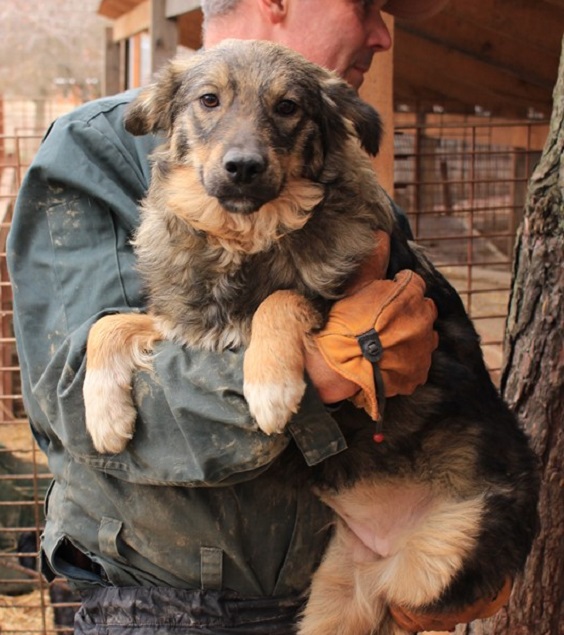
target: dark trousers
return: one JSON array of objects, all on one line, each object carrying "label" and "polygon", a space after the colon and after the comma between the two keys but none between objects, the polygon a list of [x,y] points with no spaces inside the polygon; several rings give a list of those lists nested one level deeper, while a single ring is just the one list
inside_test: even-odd
[{"label": "dark trousers", "polygon": [[75,635],[229,635],[233,634],[266,635],[291,635],[296,633],[296,619],[305,601],[303,597],[242,599],[224,592],[153,587],[108,587],[83,592],[82,604],[75,617]]}]

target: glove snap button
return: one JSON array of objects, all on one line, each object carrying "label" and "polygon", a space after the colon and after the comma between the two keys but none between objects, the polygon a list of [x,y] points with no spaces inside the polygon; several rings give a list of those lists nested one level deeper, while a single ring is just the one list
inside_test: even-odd
[{"label": "glove snap button", "polygon": [[363,355],[372,365],[375,392],[375,396],[379,408],[379,412],[376,421],[376,431],[373,435],[374,442],[378,444],[382,443],[385,439],[383,431],[383,418],[386,402],[385,388],[382,374],[378,365],[383,353],[383,347],[378,334],[374,328],[356,337]]},{"label": "glove snap button", "polygon": [[372,363],[378,362],[382,356],[383,348],[379,336],[375,329],[370,329],[370,330],[358,336],[357,339],[364,357]]}]

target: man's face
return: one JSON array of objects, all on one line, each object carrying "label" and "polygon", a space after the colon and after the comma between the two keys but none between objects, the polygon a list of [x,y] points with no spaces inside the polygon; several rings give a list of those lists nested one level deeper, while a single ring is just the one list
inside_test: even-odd
[{"label": "man's face", "polygon": [[392,43],[389,31],[380,13],[387,0],[296,0],[290,4],[290,9],[281,42],[301,53],[311,61],[337,72],[355,88],[359,88],[371,63],[374,53],[388,50]]}]

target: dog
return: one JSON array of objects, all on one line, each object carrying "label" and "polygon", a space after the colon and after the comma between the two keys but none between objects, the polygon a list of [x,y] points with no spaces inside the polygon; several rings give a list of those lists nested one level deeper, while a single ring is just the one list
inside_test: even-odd
[{"label": "dog", "polygon": [[482,597],[493,597],[521,571],[535,535],[537,522],[538,472],[527,438],[492,384],[482,357],[479,338],[456,292],[397,226],[389,200],[377,182],[369,155],[377,153],[381,135],[381,119],[344,81],[293,52],[272,43],[230,40],[206,51],[171,61],[148,88],[141,91],[126,114],[125,128],[133,134],[164,133],[166,141],[154,154],[151,185],[141,208],[141,223],[134,241],[139,270],[147,289],[148,313],[105,316],[92,327],[87,344],[87,367],[84,388],[87,427],[98,452],[121,452],[134,432],[135,410],[129,389],[133,370],[150,366],[150,353],[156,341],[166,339],[211,350],[245,346],[244,393],[259,427],[268,434],[280,433],[298,407],[304,392],[304,352],[363,261],[374,251],[374,237],[379,229],[392,235],[388,278],[408,268],[421,275],[438,310],[439,347],[434,353],[427,383],[410,395],[388,398],[384,416],[385,442],[373,442],[374,421],[348,401],[334,413],[347,439],[348,450],[307,471],[314,490],[336,513],[335,532],[314,578],[299,626],[299,635],[403,635],[407,632],[392,619],[388,607],[395,605],[423,612],[454,612]]},{"label": "dog", "polygon": [[[158,339],[171,339],[192,347],[217,350],[250,345],[251,323],[255,316],[255,330],[266,322],[266,331],[277,333],[269,360],[247,354],[245,362],[245,397],[260,428],[267,433],[280,432],[298,407],[304,392],[303,365],[304,336],[321,323],[332,302],[343,295],[346,284],[364,259],[373,252],[375,230],[392,230],[393,221],[389,202],[375,180],[367,153],[358,151],[359,140],[370,154],[377,153],[381,128],[380,117],[344,83],[278,48],[254,44],[249,53],[234,55],[250,46],[232,43],[170,64],[154,87],[141,94],[126,114],[125,128],[134,134],[169,131],[170,143],[155,154],[151,186],[141,209],[141,224],[134,241],[139,269],[149,297],[148,315],[110,315],[96,323],[89,334],[85,394],[88,430],[100,452],[120,452],[133,432],[135,413],[129,392],[132,367],[147,364],[143,354]],[[355,177],[351,187],[332,187],[344,164]],[[112,342],[116,329],[121,330],[125,342]],[[277,76],[271,76],[268,65],[281,66]],[[236,95],[229,84],[237,81]]]}]

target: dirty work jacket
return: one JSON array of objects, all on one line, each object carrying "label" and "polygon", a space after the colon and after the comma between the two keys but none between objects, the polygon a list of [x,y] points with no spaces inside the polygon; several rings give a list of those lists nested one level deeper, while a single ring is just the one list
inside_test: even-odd
[{"label": "dirty work jacket", "polygon": [[[242,352],[204,353],[167,342],[158,345],[153,374],[138,374],[134,388],[140,413],[134,438],[121,455],[98,455],[86,434],[81,393],[85,369],[85,345],[90,326],[104,314],[143,309],[144,302],[130,241],[139,221],[136,205],[146,191],[150,173],[147,157],[157,141],[152,136],[135,138],[124,131],[121,118],[132,93],[93,102],[58,120],[51,128],[25,178],[17,202],[8,243],[8,262],[14,289],[14,318],[25,403],[35,436],[48,457],[54,480],[46,502],[46,525],[42,542],[43,559],[50,569],[66,577],[78,588],[108,585],[230,590],[248,598],[291,595],[303,591],[323,551],[330,515],[305,486],[302,473],[282,470],[287,454],[296,453],[300,464],[314,464],[346,448],[340,431],[311,388],[288,433],[267,437],[255,429],[242,394]],[[96,566],[84,567],[69,552],[86,554]]]}]

